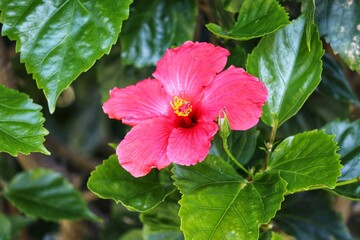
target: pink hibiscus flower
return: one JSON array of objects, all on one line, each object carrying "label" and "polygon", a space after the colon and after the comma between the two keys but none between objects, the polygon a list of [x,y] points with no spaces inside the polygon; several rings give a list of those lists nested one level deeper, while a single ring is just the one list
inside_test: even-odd
[{"label": "pink hibiscus flower", "polygon": [[186,42],[182,46],[167,50],[163,57],[157,64],[156,70],[153,74],[154,79],[145,79],[136,84],[122,89],[116,88],[110,91],[110,99],[104,103],[103,110],[111,118],[120,120],[124,123],[133,126],[119,145],[116,151],[121,166],[136,177],[141,177],[150,172],[152,168],[162,169],[172,163],[183,165],[193,165],[203,160],[208,154],[212,139],[218,130],[217,117],[222,110],[226,112],[232,130],[246,130],[257,124],[262,113],[262,107],[267,99],[267,90],[263,83],[253,76],[246,73],[243,69],[232,66],[223,71],[229,55],[229,51],[221,47],[216,47],[210,43]]}]

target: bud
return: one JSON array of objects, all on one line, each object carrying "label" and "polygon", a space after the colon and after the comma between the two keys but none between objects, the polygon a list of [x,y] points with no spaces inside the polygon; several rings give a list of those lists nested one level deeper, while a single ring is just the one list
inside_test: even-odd
[{"label": "bud", "polygon": [[223,140],[226,140],[229,136],[231,132],[229,121],[226,113],[225,110],[221,110],[218,117],[219,135]]}]

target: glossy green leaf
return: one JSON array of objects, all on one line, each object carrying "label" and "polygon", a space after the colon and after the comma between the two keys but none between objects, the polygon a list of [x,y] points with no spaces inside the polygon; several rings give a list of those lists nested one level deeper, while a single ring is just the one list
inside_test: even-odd
[{"label": "glossy green leaf", "polygon": [[183,234],[180,230],[180,219],[178,215],[179,210],[180,206],[177,202],[165,201],[155,208],[147,212],[141,213],[140,218],[144,226],[143,230],[144,240],[183,240],[184,238]]},{"label": "glossy green leaf", "polygon": [[152,209],[161,202],[171,193],[175,190],[175,188],[170,180],[162,178],[162,173],[153,171],[144,177],[138,178],[134,177],[120,166],[116,155],[112,155],[100,165],[92,172],[87,184],[89,189],[96,194],[99,198],[111,199],[126,206],[129,210],[140,211],[144,211]]},{"label": "glossy green leaf", "polygon": [[276,147],[269,160],[267,172],[274,175],[278,174],[280,172],[281,177],[286,180],[288,184],[287,188],[289,193],[292,193],[305,190],[313,186],[322,186],[328,188],[334,188],[338,177],[341,175],[340,170],[341,166],[339,156],[336,152],[338,147],[334,141],[334,136],[328,135],[323,131],[314,130],[302,133],[287,138]]},{"label": "glossy green leaf", "polygon": [[335,53],[339,54],[340,56],[351,69],[360,73],[360,14],[359,16],[360,8],[360,1],[330,0],[315,0],[316,4],[315,19],[319,27],[319,31],[322,36],[324,36],[326,41],[329,42]]},{"label": "glossy green leaf", "polygon": [[335,140],[338,144],[340,148],[338,152],[341,156],[341,162],[343,166],[341,170],[342,175],[338,179],[342,181],[345,180],[349,180],[360,176],[360,120],[350,122],[347,120],[342,121],[336,120],[323,127],[326,133],[335,135]]},{"label": "glossy green leaf", "polygon": [[303,6],[302,6],[306,21],[305,32],[306,30],[306,37],[308,49],[309,51],[311,50],[311,46],[310,44],[311,42],[312,30],[314,23],[315,5],[315,0],[306,0],[302,2]]},{"label": "glossy green leaf", "polygon": [[280,5],[277,1],[273,0],[243,0],[240,6],[238,17],[237,21],[231,29],[226,29],[214,23],[207,24],[206,26],[208,30],[220,37],[227,39],[244,40],[260,37],[273,32],[280,28],[289,23],[288,16],[285,10]]},{"label": "glossy green leaf", "polygon": [[179,202],[181,206],[179,214],[181,221],[181,229],[184,233],[186,239],[258,239],[259,235],[259,226],[270,221],[280,207],[280,204],[284,198],[283,196],[286,191],[286,182],[278,176],[262,175],[257,176],[252,183],[246,181],[226,162],[214,156],[209,155],[205,161],[195,166],[189,167],[180,166],[176,165],[173,170],[175,183],[183,194],[182,198]]},{"label": "glossy green leaf", "polygon": [[346,228],[341,216],[333,210],[332,203],[332,197],[327,191],[311,191],[309,192],[303,192],[288,196],[282,204],[282,209],[277,214],[274,220],[277,226],[278,226],[288,234],[293,236],[297,239],[316,240],[324,240],[335,239],[348,240],[352,239]]},{"label": "glossy green leaf", "polygon": [[337,100],[347,103],[353,103],[360,107],[360,101],[355,95],[349,83],[341,66],[333,59],[326,53],[323,58],[323,66],[322,79],[319,85],[318,90],[322,93],[332,97]]},{"label": "glossy green leaf", "polygon": [[7,217],[3,214],[0,211],[0,240],[10,240],[11,238],[11,224]]},{"label": "glossy green leaf", "polygon": [[67,181],[59,173],[45,169],[39,168],[17,174],[6,187],[4,192],[7,199],[22,212],[29,216],[38,217],[47,220],[57,221],[63,219],[68,219],[72,220],[85,218],[86,219],[97,220],[97,218],[87,207],[79,192]]},{"label": "glossy green leaf", "polygon": [[339,118],[347,118],[350,113],[350,109],[348,103],[344,103],[337,100],[329,96],[320,94],[315,92],[305,103],[298,113],[287,121],[278,129],[277,134],[279,136],[284,136],[283,138],[303,132],[315,129],[321,129],[325,124],[334,119]]},{"label": "glossy green leaf", "polygon": [[0,114],[1,118],[0,123],[0,152],[6,152],[16,157],[18,153],[28,154],[32,152],[40,152],[48,155],[49,153],[43,144],[44,140],[44,136],[48,134],[48,131],[43,127],[44,119],[41,112],[41,106],[34,103],[26,94],[7,88],[0,84]]},{"label": "glossy green leaf", "polygon": [[321,58],[324,52],[316,28],[312,28],[312,34],[310,46],[311,51],[308,50],[305,29],[305,17],[301,17],[284,28],[270,35],[263,38],[258,45],[249,56],[247,62],[247,68],[248,72],[260,78],[265,84],[269,92],[269,96],[266,104],[264,105],[262,119],[264,123],[270,126],[274,126],[274,114],[276,114],[280,125],[298,112],[304,103],[320,82],[320,78],[322,67],[322,63]]},{"label": "glossy green leaf", "polygon": [[[342,175],[337,179],[341,182],[342,181],[353,179],[360,176],[360,120],[350,122],[347,120],[342,121],[336,120],[324,126],[325,131],[330,134],[335,134],[335,141],[339,144],[340,148],[338,152],[341,156],[341,162],[343,166],[341,170]],[[354,199],[360,200],[360,182],[344,186],[338,187],[332,191],[342,196]]]},{"label": "glossy green leaf", "polygon": [[50,112],[54,112],[56,101],[62,91],[68,87],[82,72],[87,70],[104,54],[109,52],[111,47],[116,41],[120,32],[123,20],[127,18],[129,13],[129,6],[132,0],[112,1],[113,0],[91,1],[61,0],[57,1],[46,1],[18,0],[12,1],[0,0],[1,21],[3,24],[2,33],[17,41],[17,51],[21,52],[21,61],[25,63],[28,72],[33,74],[39,88],[43,89],[49,105]]},{"label": "glossy green leaf", "polygon": [[[255,127],[246,131],[232,131],[227,141],[230,151],[237,160],[242,164],[246,164],[251,158],[256,149],[257,139],[259,132]],[[224,150],[223,145],[222,139],[217,135],[216,135],[213,141],[211,151],[212,154],[216,155],[225,160],[230,161],[229,157]]]},{"label": "glossy green leaf", "polygon": [[148,65],[154,65],[161,57],[165,53],[166,49],[174,45],[179,45],[188,40],[192,39],[194,34],[196,13],[195,1],[191,0],[176,0],[170,1],[152,0],[148,0],[145,5],[143,1],[135,1],[131,9],[130,17],[124,24],[122,34],[120,38],[122,47],[122,52],[121,57],[125,64],[132,64],[138,67],[142,67]]}]

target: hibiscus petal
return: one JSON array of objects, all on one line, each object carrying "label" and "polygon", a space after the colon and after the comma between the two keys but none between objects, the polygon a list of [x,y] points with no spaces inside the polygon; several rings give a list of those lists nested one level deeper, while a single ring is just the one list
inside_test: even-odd
[{"label": "hibiscus petal", "polygon": [[147,79],[139,82],[135,85],[132,85],[122,89],[116,88],[110,91],[110,98],[103,105],[104,112],[109,115],[110,118],[121,120],[126,124],[133,125],[145,120],[162,116],[166,116],[171,108],[170,104],[171,98],[165,91],[158,80]]},{"label": "hibiscus petal", "polygon": [[175,128],[172,132],[170,136],[167,151],[168,156],[170,161],[182,165],[193,165],[204,160],[208,153],[211,145],[211,141],[216,133],[218,129],[216,122],[199,122],[192,127],[188,128]]},{"label": "hibiscus petal", "polygon": [[203,87],[208,85],[214,79],[215,75],[223,69],[227,61],[227,56],[230,54],[229,51],[221,47],[215,47],[214,45],[207,43],[192,42],[188,41],[181,46],[176,48],[167,50],[163,57],[158,61],[156,70],[152,75],[161,82],[165,88],[167,92],[173,96],[185,97],[190,99],[199,94]]},{"label": "hibiscus petal", "polygon": [[133,127],[127,134],[124,139],[117,148],[116,152],[118,156],[120,165],[135,177],[140,177],[148,174],[151,170],[153,168],[161,169],[167,166],[171,163],[168,158],[166,153],[169,137],[174,127],[173,123],[167,119],[159,118],[148,120]]},{"label": "hibiscus petal", "polygon": [[218,116],[220,110],[224,109],[228,116],[231,129],[236,130],[246,130],[256,125],[257,124],[262,113],[262,107],[267,100],[268,92],[264,84],[255,77],[247,73],[242,69],[231,66],[226,70],[216,76],[215,80],[206,88],[199,111],[200,118],[213,118]]}]

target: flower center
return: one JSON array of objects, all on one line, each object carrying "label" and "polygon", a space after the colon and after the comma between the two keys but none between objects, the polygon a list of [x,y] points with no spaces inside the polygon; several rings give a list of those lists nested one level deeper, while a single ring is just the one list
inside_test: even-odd
[{"label": "flower center", "polygon": [[178,97],[179,96],[174,96],[173,101],[170,101],[170,104],[174,111],[174,113],[178,115],[179,116],[184,117],[189,116],[189,115],[192,111],[192,107],[189,101],[183,99]]}]

